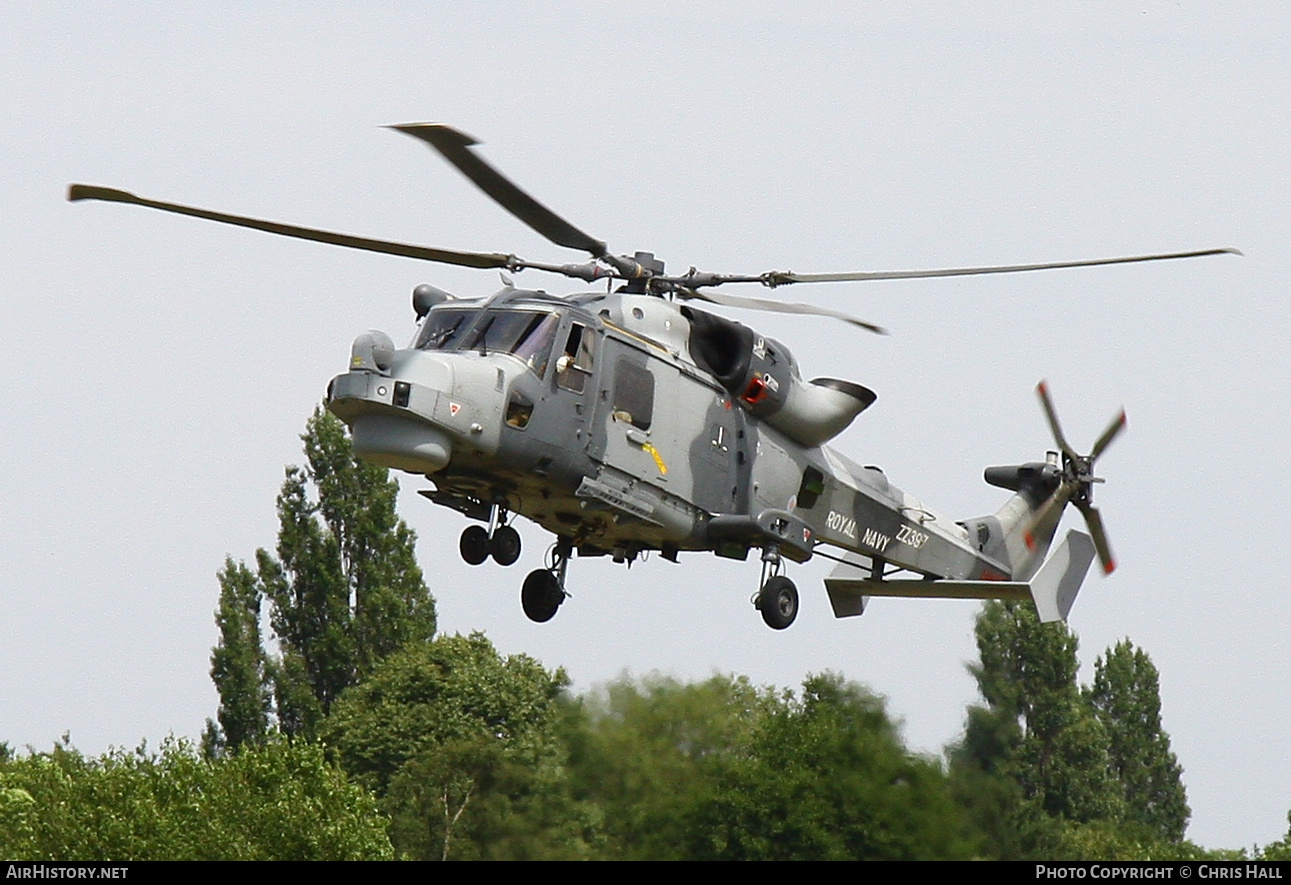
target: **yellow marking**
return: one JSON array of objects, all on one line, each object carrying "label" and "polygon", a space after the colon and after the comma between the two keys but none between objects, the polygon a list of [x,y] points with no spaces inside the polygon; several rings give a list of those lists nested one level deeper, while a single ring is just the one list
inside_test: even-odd
[{"label": "yellow marking", "polygon": [[668,471],[667,467],[661,455],[657,449],[652,443],[646,442],[641,446],[645,451],[651,455],[661,475],[666,475]]}]

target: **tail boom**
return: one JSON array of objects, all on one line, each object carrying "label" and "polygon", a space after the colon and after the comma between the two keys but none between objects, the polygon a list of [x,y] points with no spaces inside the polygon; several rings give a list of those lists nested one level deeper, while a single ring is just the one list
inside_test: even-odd
[{"label": "tail boom", "polygon": [[1071,529],[1060,545],[1029,580],[1019,581],[877,579],[856,577],[857,563],[843,562],[824,580],[836,618],[863,614],[867,599],[872,596],[927,598],[1031,600],[1042,622],[1065,621],[1095,555],[1095,546],[1089,535]]}]

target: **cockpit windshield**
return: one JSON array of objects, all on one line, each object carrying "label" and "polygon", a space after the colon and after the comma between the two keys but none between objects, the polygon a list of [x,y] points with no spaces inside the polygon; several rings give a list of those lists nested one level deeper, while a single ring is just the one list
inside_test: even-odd
[{"label": "cockpit windshield", "polygon": [[427,315],[414,345],[417,350],[454,350],[460,342],[461,337],[471,326],[482,311],[476,309],[434,309]]},{"label": "cockpit windshield", "polygon": [[427,315],[414,346],[418,349],[443,351],[460,350],[478,351],[482,354],[505,353],[514,355],[541,376],[545,373],[559,320],[555,313],[514,310],[496,310],[436,308]]}]

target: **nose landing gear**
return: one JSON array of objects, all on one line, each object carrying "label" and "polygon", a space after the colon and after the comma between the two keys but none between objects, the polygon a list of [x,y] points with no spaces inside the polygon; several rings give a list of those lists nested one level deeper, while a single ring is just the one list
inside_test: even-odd
[{"label": "nose landing gear", "polygon": [[489,553],[498,564],[505,566],[510,566],[518,560],[521,552],[521,539],[518,532],[511,526],[503,524],[498,526],[489,540]]},{"label": "nose landing gear", "polygon": [[479,565],[491,556],[499,565],[510,566],[517,561],[521,552],[521,539],[518,532],[511,526],[507,524],[508,514],[506,510],[496,506],[490,510],[489,527],[474,525],[469,526],[463,531],[459,540],[459,552],[464,561],[472,565]]},{"label": "nose landing gear", "polygon": [[489,556],[490,539],[488,531],[483,526],[475,525],[470,525],[462,533],[459,540],[459,551],[463,560],[469,564],[474,565],[482,564]]}]

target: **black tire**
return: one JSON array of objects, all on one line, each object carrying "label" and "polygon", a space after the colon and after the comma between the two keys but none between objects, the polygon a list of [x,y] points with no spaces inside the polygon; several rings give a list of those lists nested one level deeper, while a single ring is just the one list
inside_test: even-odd
[{"label": "black tire", "polygon": [[758,607],[766,624],[773,629],[782,630],[790,626],[796,618],[799,606],[798,592],[793,582],[785,576],[775,576],[768,580],[759,593]]},{"label": "black tire", "polygon": [[527,576],[522,586],[521,599],[523,609],[527,617],[533,621],[543,623],[550,620],[564,600],[564,593],[552,571],[539,569],[532,572]]},{"label": "black tire", "polygon": [[496,528],[489,542],[489,551],[493,559],[502,566],[510,566],[518,560],[521,552],[521,539],[519,533],[511,526],[503,525]]},{"label": "black tire", "polygon": [[463,560],[469,564],[474,565],[482,564],[489,557],[490,545],[488,533],[484,527],[477,525],[470,525],[462,532],[459,542],[459,551]]}]

